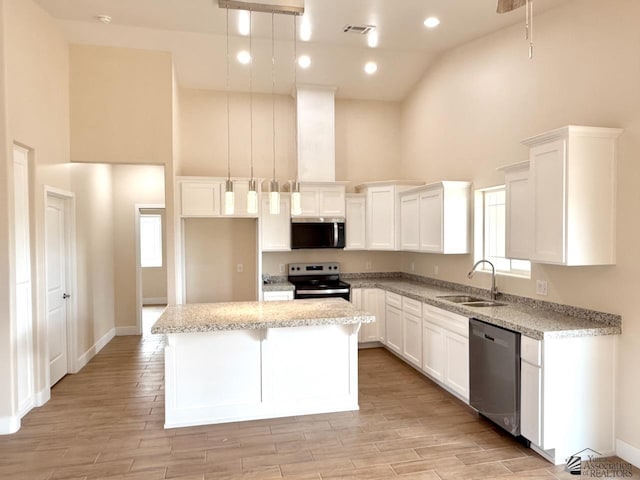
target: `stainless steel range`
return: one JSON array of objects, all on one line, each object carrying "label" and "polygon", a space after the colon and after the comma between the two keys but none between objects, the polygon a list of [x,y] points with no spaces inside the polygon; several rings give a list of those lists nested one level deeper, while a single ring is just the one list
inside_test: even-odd
[{"label": "stainless steel range", "polygon": [[339,297],[350,301],[350,285],[340,279],[340,269],[338,263],[318,263],[314,264],[298,263],[288,265],[288,281],[295,285],[294,294],[294,299],[317,298],[322,298]]}]

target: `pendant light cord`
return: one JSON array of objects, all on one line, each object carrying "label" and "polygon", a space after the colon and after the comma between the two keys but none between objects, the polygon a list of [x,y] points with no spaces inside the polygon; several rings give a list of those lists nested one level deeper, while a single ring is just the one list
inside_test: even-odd
[{"label": "pendant light cord", "polygon": [[229,86],[229,76],[230,78],[229,69],[229,11],[227,7],[226,12],[226,99],[227,121],[227,166],[228,180],[230,180],[230,113]]},{"label": "pendant light cord", "polygon": [[250,163],[250,175],[252,181],[254,176],[253,155],[253,94],[252,83],[253,63],[252,40],[252,12],[250,9],[249,14],[249,37],[250,59],[250,76],[249,80],[250,92]]},{"label": "pendant light cord", "polygon": [[272,51],[272,67],[271,71],[272,83],[272,139],[273,160],[272,179],[274,182],[276,179],[276,146],[275,125],[276,115],[275,110],[276,106],[275,97],[275,42],[274,38],[275,34],[274,27],[274,19],[275,15],[272,12],[271,25],[271,29],[272,43],[271,47]]},{"label": "pendant light cord", "polygon": [[[294,90],[295,95],[294,99],[295,103],[294,106],[297,112],[297,48],[297,18],[294,14],[293,18],[294,42]],[[296,185],[299,181],[299,174],[297,165],[298,145],[298,130],[297,113],[296,114],[296,118],[294,124],[294,161],[296,165],[296,180],[295,178]]]}]

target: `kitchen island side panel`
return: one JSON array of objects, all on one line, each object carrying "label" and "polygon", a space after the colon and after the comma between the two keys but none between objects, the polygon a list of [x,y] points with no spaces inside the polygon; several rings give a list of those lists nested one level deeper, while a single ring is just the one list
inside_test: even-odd
[{"label": "kitchen island side panel", "polygon": [[182,333],[168,334],[165,352],[165,428],[171,428],[310,414],[358,410],[357,332],[360,324],[350,324],[221,331],[197,333]]}]

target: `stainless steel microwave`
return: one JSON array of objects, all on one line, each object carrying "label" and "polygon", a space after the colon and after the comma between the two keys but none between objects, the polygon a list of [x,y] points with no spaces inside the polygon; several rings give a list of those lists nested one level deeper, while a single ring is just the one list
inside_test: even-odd
[{"label": "stainless steel microwave", "polygon": [[291,229],[291,249],[317,249],[328,248],[343,249],[345,246],[345,218],[292,218]]}]

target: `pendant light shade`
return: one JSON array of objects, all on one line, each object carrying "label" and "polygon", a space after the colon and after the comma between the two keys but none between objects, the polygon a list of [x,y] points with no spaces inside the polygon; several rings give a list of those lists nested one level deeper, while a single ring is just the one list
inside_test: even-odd
[{"label": "pendant light shade", "polygon": [[226,12],[226,99],[227,121],[227,179],[225,183],[224,206],[224,215],[233,215],[235,210],[235,199],[233,182],[230,175],[230,161],[231,155],[230,148],[230,113],[229,90],[229,12],[227,7]]},{"label": "pendant light shade", "polygon": [[[250,64],[250,142],[250,172],[249,189],[247,195],[247,212],[250,214],[257,214],[258,210],[258,203],[256,183],[253,174],[254,174],[253,155],[253,91],[252,86],[253,60]],[[252,44],[252,10],[249,13],[249,32],[250,54],[251,58],[253,58]]]},{"label": "pendant light shade", "polygon": [[295,179],[291,184],[291,215],[299,215],[302,213],[301,204],[300,183]]},{"label": "pendant light shade", "polygon": [[275,180],[270,181],[269,204],[269,208],[270,214],[276,215],[280,215],[280,200],[279,183]]}]

